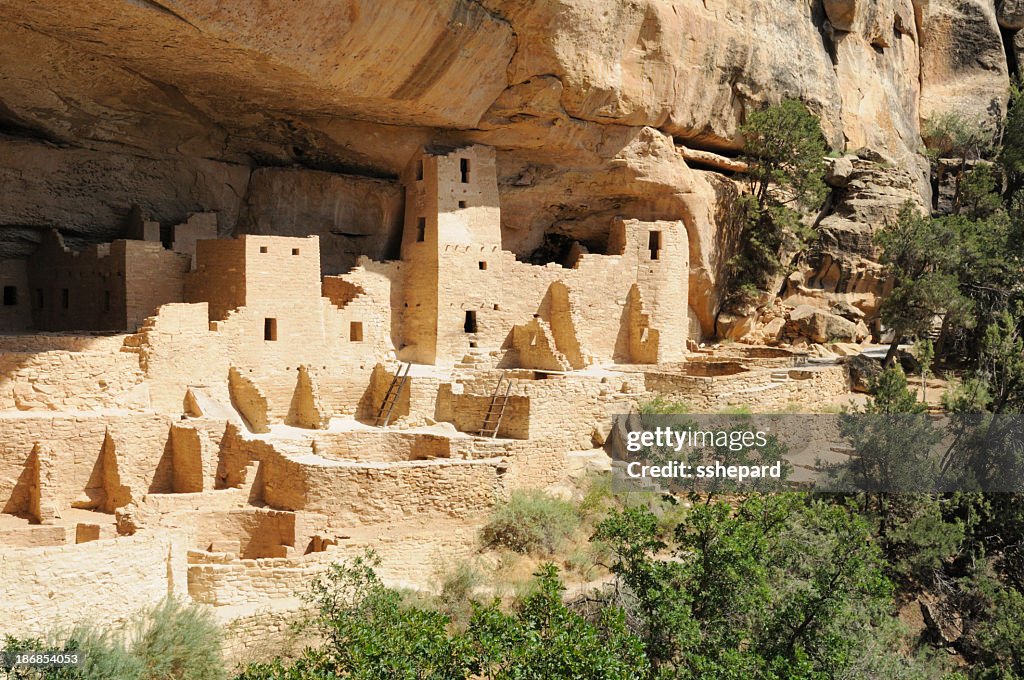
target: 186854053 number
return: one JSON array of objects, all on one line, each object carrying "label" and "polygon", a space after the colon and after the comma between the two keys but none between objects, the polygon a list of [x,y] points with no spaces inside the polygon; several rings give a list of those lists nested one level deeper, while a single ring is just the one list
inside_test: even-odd
[{"label": "186854053 number", "polygon": [[2,654],[2,662],[5,669],[12,670],[18,668],[43,668],[80,667],[84,662],[84,654],[77,650],[54,650],[56,651],[6,652]]}]

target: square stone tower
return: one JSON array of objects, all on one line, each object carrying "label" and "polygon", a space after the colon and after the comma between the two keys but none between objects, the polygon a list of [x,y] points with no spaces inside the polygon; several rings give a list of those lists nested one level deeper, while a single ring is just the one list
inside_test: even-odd
[{"label": "square stone tower", "polygon": [[484,310],[493,308],[493,287],[500,285],[502,268],[500,214],[494,151],[489,147],[474,145],[455,149],[424,149],[411,160],[402,177],[406,193],[406,205],[401,257],[408,263],[401,358],[420,363],[445,364],[457,362],[469,348]]}]

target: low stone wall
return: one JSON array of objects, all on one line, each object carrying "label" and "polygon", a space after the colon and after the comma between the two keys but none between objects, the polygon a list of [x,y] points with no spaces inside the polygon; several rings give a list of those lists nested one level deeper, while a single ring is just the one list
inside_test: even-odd
[{"label": "low stone wall", "polygon": [[149,406],[149,391],[144,382],[137,355],[116,350],[108,352],[55,350],[40,352],[0,352],[0,410],[49,410],[54,411],[97,410],[111,408],[145,408]]},{"label": "low stone wall", "polygon": [[55,333],[40,333],[38,334],[24,334],[0,335],[0,353],[39,353],[55,351],[72,352],[90,352],[113,353],[119,352],[124,343],[125,334],[86,334],[82,335]]},{"label": "low stone wall", "polygon": [[[284,557],[296,549],[296,516],[295,512],[272,510],[264,508],[247,507],[228,511],[210,511],[193,514],[190,519],[194,529],[194,544],[204,550],[231,552],[242,558],[273,558]],[[219,547],[229,545],[233,547]]]},{"label": "low stone wall", "polygon": [[370,462],[391,462],[425,460],[440,458],[472,458],[473,445],[471,437],[455,437],[427,432],[408,432],[380,429],[341,432],[318,432],[313,442],[313,451],[326,458]]},{"label": "low stone wall", "polygon": [[500,470],[505,467],[497,461],[422,461],[402,463],[347,463],[332,461],[311,454],[295,461],[280,455],[265,459],[262,471],[264,501],[273,506],[296,510],[302,509],[326,515],[332,523],[342,527],[406,520],[411,517],[433,516],[455,518],[478,516],[486,512],[504,492]]},{"label": "low stone wall", "polygon": [[180,532],[163,530],[158,532],[141,532],[131,536],[100,540],[74,545],[27,548],[6,548],[0,551],[0,619],[3,623],[3,633],[18,636],[45,635],[59,628],[64,629],[83,621],[114,625],[126,621],[140,609],[155,604],[168,595],[185,596],[187,578],[186,541]]},{"label": "low stone wall", "polygon": [[363,529],[360,534],[342,542],[341,546],[351,556],[361,555],[371,548],[381,561],[381,565],[375,571],[388,586],[399,588],[432,589],[438,586],[438,574],[449,569],[458,562],[472,557],[478,552],[480,524],[486,516],[486,510],[471,520],[445,523],[443,530],[430,523],[420,523],[417,528],[395,531],[395,526]]},{"label": "low stone wall", "polygon": [[645,372],[647,389],[652,393],[683,402],[691,409],[698,412],[734,407],[752,407],[762,413],[794,406],[813,406],[850,392],[849,375],[844,365],[814,367],[772,370],[764,369],[711,378],[675,373]]},{"label": "low stone wall", "polygon": [[[240,602],[214,607],[214,614],[222,621],[225,634],[224,653],[229,662],[265,661],[277,655],[287,656],[299,653],[304,646],[319,642],[315,630],[297,630],[293,624],[314,613],[297,595],[307,590],[312,579],[332,562],[343,561],[364,553],[371,547],[382,562],[376,573],[391,587],[432,588],[437,586],[437,574],[460,560],[468,559],[477,551],[479,524],[456,523],[447,525],[444,532],[430,525],[394,533],[394,527],[381,527],[379,532],[371,528],[359,532],[364,536],[344,541],[342,545],[297,559],[231,560],[212,554],[190,553],[190,584],[216,590],[203,590],[199,597],[212,597],[224,602]],[[289,582],[291,591],[273,584],[267,589],[260,587],[267,577]]]},{"label": "low stone wall", "polygon": [[[574,373],[565,375],[528,371],[507,371],[513,379],[510,404],[498,436],[534,441],[543,441],[550,448],[559,448],[563,451],[591,448],[596,432],[606,432],[610,426],[610,414],[627,411],[646,390],[643,374],[631,372],[609,372],[605,374]],[[449,388],[443,386],[438,398],[438,419],[452,420],[459,430],[474,432],[479,428],[501,371],[479,371],[468,377],[462,377]],[[517,398],[524,403],[517,405]]]},{"label": "low stone wall", "polygon": [[230,554],[193,551],[188,552],[188,591],[193,600],[217,607],[261,603],[275,599],[294,598],[306,592],[313,578],[331,563],[344,560],[348,553],[336,548],[325,551],[293,558],[240,559]]},{"label": "low stone wall", "polygon": [[[492,398],[491,394],[481,394],[453,393],[451,384],[442,384],[438,392],[436,413],[439,420],[452,423],[458,431],[474,434],[480,431],[488,414]],[[498,437],[525,440],[530,438],[531,406],[529,397],[514,394],[509,396],[497,430]]]},{"label": "low stone wall", "polygon": [[299,623],[307,620],[315,613],[311,607],[297,598],[278,600],[259,607],[254,612],[251,605],[217,608],[214,613],[221,618],[224,636],[222,650],[230,671],[235,666],[241,667],[253,662],[267,662],[276,657],[289,658],[296,656],[306,647],[320,643],[320,639],[315,630],[297,627]]},{"label": "low stone wall", "polygon": [[321,551],[293,557],[277,558],[241,559],[233,554],[188,550],[188,591],[193,600],[220,608],[247,605],[264,605],[296,598],[307,592],[313,579],[331,564],[345,562],[372,550],[382,563],[375,571],[388,584],[397,587],[428,588],[436,586],[436,574],[448,568],[456,561],[470,558],[478,548],[479,522],[455,522],[446,524],[443,532],[430,523],[412,521],[404,527],[382,526],[360,529],[353,537],[341,537],[339,545],[332,545]]},{"label": "low stone wall", "polygon": [[58,525],[32,525],[8,529],[0,529],[0,550],[15,547],[31,547],[58,546],[76,543],[76,531],[74,526]]},{"label": "low stone wall", "polygon": [[167,519],[175,521],[177,516],[205,512],[227,511],[240,508],[248,503],[248,489],[230,488],[228,489],[189,493],[145,494],[135,502],[131,508],[133,519],[141,526],[161,526],[161,521]]}]

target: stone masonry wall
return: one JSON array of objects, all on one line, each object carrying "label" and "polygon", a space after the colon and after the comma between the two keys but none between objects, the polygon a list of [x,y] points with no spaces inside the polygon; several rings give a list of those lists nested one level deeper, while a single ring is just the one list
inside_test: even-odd
[{"label": "stone masonry wall", "polygon": [[335,546],[327,551],[293,558],[239,559],[231,555],[194,551],[189,551],[188,580],[189,594],[195,601],[216,606],[223,606],[260,603],[270,599],[295,597],[307,591],[313,578],[332,562],[341,560],[347,555]]},{"label": "stone masonry wall", "polygon": [[26,476],[26,465],[36,442],[44,442],[52,455],[53,477],[50,490],[52,498],[44,499],[61,509],[74,504],[84,507],[100,507],[109,495],[118,493],[123,486],[135,497],[151,491],[170,491],[173,483],[172,450],[169,436],[171,421],[168,417],[152,413],[53,414],[29,412],[22,414],[0,415],[0,479],[0,512],[4,512],[8,503],[22,494],[22,487],[31,482]]},{"label": "stone masonry wall", "polygon": [[[706,377],[650,372],[645,374],[647,387],[651,392],[681,401],[697,412],[740,406],[751,407],[763,412],[795,406],[814,406],[850,392],[849,376],[844,365],[809,369],[759,370],[747,371],[728,376]],[[772,381],[772,373],[779,376],[778,381]]]},{"label": "stone masonry wall", "polygon": [[3,294],[0,304],[0,332],[23,332],[31,326],[31,292],[28,280],[27,262],[23,259],[0,259],[0,290]]},{"label": "stone masonry wall", "polygon": [[354,526],[395,521],[414,516],[420,518],[432,516],[454,518],[474,517],[486,512],[504,492],[498,463],[494,461],[453,461],[443,460],[396,463],[358,463],[333,461],[310,453],[297,459],[258,447],[251,450],[263,457],[262,478],[263,499],[272,507],[321,513],[335,526]]},{"label": "stone masonry wall", "polygon": [[165,250],[161,243],[131,240],[118,240],[111,243],[92,246],[83,251],[71,251],[56,232],[49,232],[30,260],[29,272],[34,327],[43,330],[134,330],[162,304],[182,301],[184,293],[184,277],[191,259],[186,255]]},{"label": "stone masonry wall", "polygon": [[75,545],[0,550],[0,615],[4,633],[19,636],[46,635],[79,622],[100,622],[113,625],[124,622],[139,609],[155,604],[168,595],[185,596],[187,580],[186,546],[184,538],[175,531],[162,530],[158,533],[141,532],[133,536],[98,540]]},{"label": "stone masonry wall", "polygon": [[117,351],[58,351],[17,353],[0,351],[0,411],[12,409],[61,411],[94,410],[109,408],[144,408],[149,406],[149,390],[142,384],[143,378],[137,355]]}]

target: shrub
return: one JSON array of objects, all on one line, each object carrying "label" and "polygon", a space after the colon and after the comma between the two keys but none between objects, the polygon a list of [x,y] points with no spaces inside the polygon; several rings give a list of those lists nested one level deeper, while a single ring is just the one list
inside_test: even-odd
[{"label": "shrub", "polygon": [[523,600],[507,614],[495,599],[487,605],[473,602],[471,618],[465,631],[448,632],[448,618],[434,610],[402,604],[401,594],[384,586],[373,570],[379,563],[372,556],[332,567],[328,573],[315,580],[310,600],[318,608],[316,623],[327,643],[320,649],[307,649],[297,661],[288,663],[281,660],[248,666],[236,680],[325,680],[344,677],[353,680],[483,680],[561,680],[641,680],[649,677],[641,641],[628,630],[622,611],[609,607],[588,618],[576,613],[563,602],[564,589],[554,565],[543,565]]},{"label": "shrub", "polygon": [[115,680],[142,680],[142,663],[126,649],[122,640],[111,632],[87,626],[79,626],[59,642],[38,638],[16,639],[8,636],[0,650],[9,654],[41,653],[50,651],[81,652],[85,662],[79,667],[72,666],[42,670],[21,667],[5,672],[0,665],[0,677],[12,680]]},{"label": "shrub", "polygon": [[79,626],[71,632],[63,646],[67,650],[79,649],[84,653],[85,662],[81,669],[81,677],[99,680],[116,680],[136,678],[145,679],[143,662],[128,649],[122,636],[113,631],[87,626]]},{"label": "shrub", "polygon": [[226,677],[223,666],[220,632],[212,616],[207,610],[185,604],[173,598],[168,598],[158,605],[148,610],[136,620],[131,653],[144,665],[143,677],[149,680],[218,680]]},{"label": "shrub", "polygon": [[658,395],[648,400],[640,403],[638,407],[638,412],[645,415],[664,414],[684,414],[691,413],[693,409],[685,402],[672,400],[661,395]]},{"label": "shrub", "polygon": [[992,573],[987,571],[959,580],[959,612],[964,616],[964,634],[957,644],[957,648],[971,663],[968,677],[974,680],[1019,680],[1024,677],[1024,594],[1002,582]]},{"label": "shrub", "polygon": [[483,584],[484,577],[479,568],[471,562],[466,560],[460,560],[438,574],[441,586],[439,594],[433,598],[433,604],[440,612],[449,617],[456,628],[464,628],[472,614],[471,600]]},{"label": "shrub", "polygon": [[515,552],[548,556],[553,555],[575,532],[579,525],[579,518],[573,504],[539,491],[513,492],[507,502],[497,507],[482,530],[481,539],[486,547],[499,546]]},{"label": "shrub", "polygon": [[588,476],[584,493],[578,507],[578,511],[582,519],[591,521],[603,517],[607,510],[614,505],[616,499],[613,493],[611,475],[603,472],[592,472]]},{"label": "shrub", "polygon": [[69,632],[51,635],[50,640],[6,638],[3,650],[9,653],[56,650],[83,652],[83,666],[44,670],[18,669],[7,674],[11,680],[45,678],[49,680],[221,680],[226,677],[221,651],[221,636],[218,626],[206,610],[168,598],[158,605],[138,614],[129,630],[104,629],[92,624],[78,625]]}]

